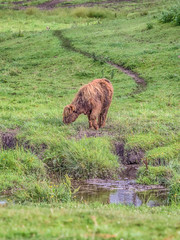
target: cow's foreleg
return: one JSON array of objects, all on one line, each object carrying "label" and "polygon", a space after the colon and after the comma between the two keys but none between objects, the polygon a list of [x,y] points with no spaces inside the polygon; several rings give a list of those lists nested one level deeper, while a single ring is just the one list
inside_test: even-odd
[{"label": "cow's foreleg", "polygon": [[91,129],[93,129],[92,120],[90,118],[90,114],[88,114],[89,127]]},{"label": "cow's foreleg", "polygon": [[98,117],[98,125],[100,129],[101,126],[101,113]]},{"label": "cow's foreleg", "polygon": [[96,120],[97,117],[95,117],[99,114],[95,111],[97,110],[93,110],[90,115],[89,121],[89,125],[91,129],[93,126],[95,130],[99,130],[97,129],[99,128]]}]

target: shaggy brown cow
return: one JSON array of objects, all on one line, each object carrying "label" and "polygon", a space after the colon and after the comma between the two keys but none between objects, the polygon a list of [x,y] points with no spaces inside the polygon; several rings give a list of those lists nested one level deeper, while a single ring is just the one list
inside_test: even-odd
[{"label": "shaggy brown cow", "polygon": [[[66,124],[70,123],[75,121],[80,114],[84,114],[88,116],[89,124],[89,128],[98,130],[98,128],[103,127],[105,126],[106,118],[108,110],[112,100],[113,93],[113,89],[112,85],[109,80],[105,79],[96,79],[91,82],[81,87],[71,104],[66,106],[64,109],[63,116],[63,122]],[[98,117],[98,125],[96,121],[96,120]]]}]

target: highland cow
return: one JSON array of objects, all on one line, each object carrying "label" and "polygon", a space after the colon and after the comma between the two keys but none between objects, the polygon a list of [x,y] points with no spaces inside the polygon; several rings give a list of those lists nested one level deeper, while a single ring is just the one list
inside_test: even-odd
[{"label": "highland cow", "polygon": [[[112,85],[109,80],[105,79],[96,79],[91,82],[81,87],[71,104],[66,106],[64,109],[63,116],[63,122],[66,124],[73,122],[77,119],[80,114],[84,114],[88,116],[89,126],[89,128],[99,130],[97,129],[105,126],[105,124],[108,110],[112,100],[113,93],[113,89]],[[98,122],[97,124],[97,120],[98,118]]]}]

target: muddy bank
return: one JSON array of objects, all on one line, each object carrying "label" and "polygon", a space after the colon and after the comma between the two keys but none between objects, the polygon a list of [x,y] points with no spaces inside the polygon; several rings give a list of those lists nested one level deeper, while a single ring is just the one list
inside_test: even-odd
[{"label": "muddy bank", "polygon": [[16,136],[18,132],[18,129],[8,129],[10,130],[6,130],[6,132],[1,132],[0,130],[0,148],[2,148],[6,150],[9,149],[13,149],[15,148],[17,144],[17,140]]},{"label": "muddy bank", "polygon": [[21,129],[18,128],[14,129],[6,129],[6,131],[4,132],[0,131],[0,149],[8,150],[9,149],[14,149],[17,147],[22,147],[26,150],[28,150],[35,154],[41,159],[43,158],[43,154],[46,149],[47,149],[47,145],[43,143],[37,146],[33,145],[28,141],[25,139],[19,139],[18,140],[17,135],[20,130]]},{"label": "muddy bank", "polygon": [[115,145],[115,151],[117,152],[115,152],[122,164],[128,165],[133,164],[139,164],[141,163],[143,158],[145,154],[145,153],[146,152],[141,149],[136,149],[126,150],[125,148],[125,144],[120,142],[116,142]]}]

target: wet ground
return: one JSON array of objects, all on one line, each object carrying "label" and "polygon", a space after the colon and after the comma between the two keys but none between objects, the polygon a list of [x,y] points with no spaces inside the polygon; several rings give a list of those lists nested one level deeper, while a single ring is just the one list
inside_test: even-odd
[{"label": "wet ground", "polygon": [[[151,207],[165,205],[167,205],[168,194],[168,190],[164,186],[158,185],[144,185],[136,183],[136,174],[139,164],[131,164],[133,165],[128,165],[122,170],[121,175],[118,180],[114,180],[106,179],[107,180],[99,179],[92,179],[80,181],[72,181],[72,185],[74,189],[79,188],[78,192],[76,193],[74,197],[77,201],[86,203],[99,202],[103,204],[119,204],[139,206],[145,204]],[[5,196],[1,196],[0,199],[0,206],[5,206],[7,203]]]},{"label": "wet ground", "polygon": [[161,186],[146,186],[135,183],[135,180],[128,180],[108,181],[97,179],[93,180],[90,180],[82,182],[76,182],[76,186],[80,186],[79,190],[75,197],[78,201],[85,202],[98,202],[106,204],[107,203],[111,203],[131,205],[139,206],[143,204],[146,204],[151,207],[155,206],[166,205],[167,201],[168,190]]},{"label": "wet ground", "polygon": [[[138,167],[134,166],[129,166],[123,172],[121,177],[116,181],[112,180],[92,179],[84,181],[77,181],[73,182],[73,186],[76,187],[80,186],[80,190],[76,193],[75,198],[77,201],[84,202],[99,202],[105,204],[112,204],[110,203],[120,204],[140,206],[140,205],[145,204],[151,207],[156,206],[165,205],[167,204],[168,190],[162,186],[158,185],[147,185],[137,184],[135,180],[135,173]],[[132,175],[128,175],[130,171]],[[131,171],[128,170],[131,169]],[[134,168],[134,173],[133,171]]]}]

